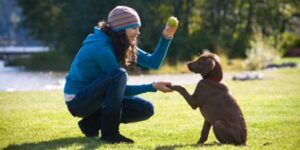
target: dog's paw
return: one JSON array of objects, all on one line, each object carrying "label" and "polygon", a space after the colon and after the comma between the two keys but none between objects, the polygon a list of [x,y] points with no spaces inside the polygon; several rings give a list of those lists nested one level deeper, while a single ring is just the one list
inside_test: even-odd
[{"label": "dog's paw", "polygon": [[197,143],[198,144],[204,144],[206,142],[207,138],[206,139],[202,138],[200,138]]},{"label": "dog's paw", "polygon": [[205,141],[198,141],[197,144],[204,144]]},{"label": "dog's paw", "polygon": [[167,87],[169,87],[169,88],[176,91],[179,91],[185,88],[181,87],[183,86],[177,85],[171,85]]}]

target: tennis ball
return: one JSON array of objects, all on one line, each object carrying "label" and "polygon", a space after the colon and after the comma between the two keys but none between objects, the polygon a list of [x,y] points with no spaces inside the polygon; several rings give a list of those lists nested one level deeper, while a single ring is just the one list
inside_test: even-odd
[{"label": "tennis ball", "polygon": [[178,25],[178,19],[176,17],[172,16],[170,17],[169,17],[167,21],[167,25],[169,25],[171,27],[177,27]]}]

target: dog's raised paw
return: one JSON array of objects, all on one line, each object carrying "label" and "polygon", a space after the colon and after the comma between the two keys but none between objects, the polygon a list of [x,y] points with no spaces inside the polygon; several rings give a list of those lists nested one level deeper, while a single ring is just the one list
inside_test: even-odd
[{"label": "dog's raised paw", "polygon": [[184,90],[184,87],[183,87],[179,85],[171,85],[167,87],[171,89],[173,90],[178,91]]}]

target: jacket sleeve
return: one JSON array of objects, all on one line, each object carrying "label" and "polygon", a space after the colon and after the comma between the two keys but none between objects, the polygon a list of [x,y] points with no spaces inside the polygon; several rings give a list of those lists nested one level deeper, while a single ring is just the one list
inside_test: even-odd
[{"label": "jacket sleeve", "polygon": [[141,94],[147,92],[156,92],[157,90],[153,88],[152,84],[143,84],[139,85],[127,85],[126,88],[125,92],[125,96],[131,96]]},{"label": "jacket sleeve", "polygon": [[[120,67],[114,54],[110,48],[108,47],[104,47],[101,51],[101,53],[97,56],[97,62],[101,67],[104,72],[108,71],[111,69],[115,68]],[[153,88],[152,84],[142,84],[140,85],[126,85],[125,94],[125,96],[129,96],[136,95],[147,92],[154,92],[157,90]]]},{"label": "jacket sleeve", "polygon": [[152,54],[148,53],[143,50],[139,48],[137,49],[138,53],[137,52],[138,57],[137,59],[137,63],[142,66],[145,67],[153,69],[159,69],[160,66],[165,58],[166,54],[167,54],[168,48],[171,42],[171,39],[167,39],[163,36],[161,36],[160,40],[156,48]]}]

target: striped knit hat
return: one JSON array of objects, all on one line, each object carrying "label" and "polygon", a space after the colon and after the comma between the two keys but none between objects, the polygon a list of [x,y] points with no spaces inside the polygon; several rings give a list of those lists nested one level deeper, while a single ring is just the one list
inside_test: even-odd
[{"label": "striped knit hat", "polygon": [[141,26],[141,24],[139,16],[136,11],[132,8],[125,6],[118,6],[111,10],[111,11],[108,16],[108,23],[114,32],[117,32],[125,29],[134,27]]}]

